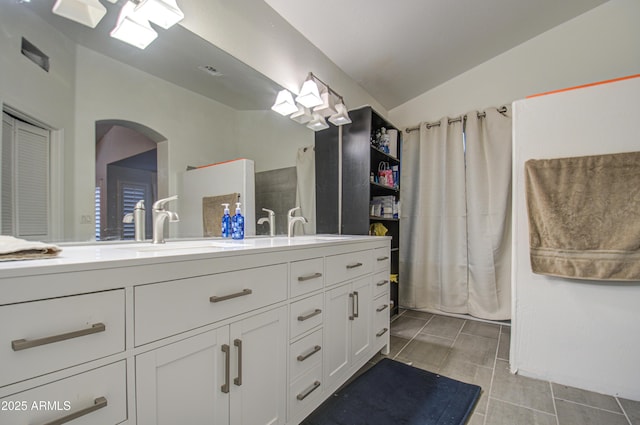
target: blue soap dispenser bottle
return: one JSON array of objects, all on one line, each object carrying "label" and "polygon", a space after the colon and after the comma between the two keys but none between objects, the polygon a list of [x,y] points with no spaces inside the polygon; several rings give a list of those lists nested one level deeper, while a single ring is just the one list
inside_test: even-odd
[{"label": "blue soap dispenser bottle", "polygon": [[241,204],[239,201],[236,206],[235,214],[232,219],[232,238],[238,240],[244,239],[244,218],[241,213]]},{"label": "blue soap dispenser bottle", "polygon": [[231,223],[231,218],[229,208],[229,203],[223,203],[224,209],[224,213],[222,217],[221,224],[221,235],[223,238],[227,238],[231,237],[232,228]]}]

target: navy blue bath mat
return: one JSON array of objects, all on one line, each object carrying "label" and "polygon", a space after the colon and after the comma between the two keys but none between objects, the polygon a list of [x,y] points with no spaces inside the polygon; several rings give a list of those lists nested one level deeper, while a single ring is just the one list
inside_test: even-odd
[{"label": "navy blue bath mat", "polygon": [[303,421],[301,425],[463,425],[480,395],[481,387],[461,382],[388,359],[383,359],[374,366],[330,398]]}]

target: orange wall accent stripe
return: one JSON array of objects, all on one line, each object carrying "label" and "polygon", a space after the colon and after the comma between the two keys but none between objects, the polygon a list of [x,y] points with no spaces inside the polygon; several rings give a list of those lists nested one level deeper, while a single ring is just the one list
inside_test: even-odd
[{"label": "orange wall accent stripe", "polygon": [[632,75],[603,81],[586,84],[573,87],[566,88],[532,95],[526,97],[527,99],[530,98],[542,96],[568,91],[589,87],[599,85],[625,80],[636,78],[640,78],[640,74]]}]

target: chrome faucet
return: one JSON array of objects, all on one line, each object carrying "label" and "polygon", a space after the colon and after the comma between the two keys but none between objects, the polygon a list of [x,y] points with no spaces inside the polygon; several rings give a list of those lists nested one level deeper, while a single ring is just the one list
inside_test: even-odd
[{"label": "chrome faucet", "polygon": [[294,236],[294,227],[296,222],[306,223],[308,222],[305,217],[299,216],[295,216],[293,215],[295,211],[300,209],[300,207],[296,207],[289,210],[287,215],[288,219],[288,237],[290,238]]},{"label": "chrome faucet", "polygon": [[267,222],[269,223],[269,234],[271,237],[275,236],[275,214],[273,210],[262,208],[262,211],[268,212],[268,216],[260,218],[257,223],[258,225],[263,224]]},{"label": "chrome faucet", "polygon": [[134,223],[134,231],[135,241],[144,241],[146,236],[145,233],[146,228],[145,219],[145,209],[144,200],[139,200],[136,204],[132,213],[127,213],[123,218],[123,223]]},{"label": "chrome faucet", "polygon": [[165,243],[164,236],[164,224],[167,219],[171,222],[179,222],[179,217],[177,213],[165,209],[165,204],[170,201],[178,199],[178,195],[175,195],[170,197],[158,200],[152,205],[153,227],[153,244],[160,244]]}]

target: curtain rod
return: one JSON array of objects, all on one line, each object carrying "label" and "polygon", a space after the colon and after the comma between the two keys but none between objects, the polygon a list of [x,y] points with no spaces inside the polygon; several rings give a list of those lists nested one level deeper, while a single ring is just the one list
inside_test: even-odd
[{"label": "curtain rod", "polygon": [[[453,124],[451,123],[459,122],[463,120],[464,116],[460,116],[460,117],[448,119],[448,124]],[[406,134],[420,129],[420,125],[416,125],[418,126],[410,127],[406,128],[405,130]],[[439,120],[438,122],[426,123],[425,125],[427,129],[437,126],[441,126]],[[504,115],[508,110],[506,106],[501,106],[496,110],[500,113]],[[478,118],[483,118],[486,116],[486,112],[480,112],[476,114]]]}]

